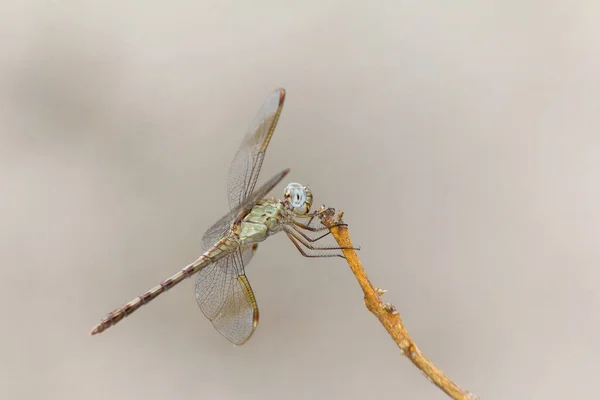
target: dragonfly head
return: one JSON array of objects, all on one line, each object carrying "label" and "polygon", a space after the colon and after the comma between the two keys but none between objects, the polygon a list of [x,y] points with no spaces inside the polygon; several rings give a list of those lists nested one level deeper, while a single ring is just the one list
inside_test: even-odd
[{"label": "dragonfly head", "polygon": [[312,204],[313,200],[312,193],[309,188],[297,183],[289,183],[284,192],[284,202],[286,206],[293,214],[302,215],[306,214],[310,211]]}]

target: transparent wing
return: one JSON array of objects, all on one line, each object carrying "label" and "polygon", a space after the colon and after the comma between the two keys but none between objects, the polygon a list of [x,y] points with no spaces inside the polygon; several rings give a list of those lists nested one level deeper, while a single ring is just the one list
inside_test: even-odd
[{"label": "transparent wing", "polygon": [[262,199],[291,171],[287,169],[277,174],[255,191],[241,203],[239,204],[207,230],[202,239],[202,246],[204,250],[208,250],[217,242],[221,239],[230,231],[232,223],[239,221],[251,210],[258,201]]},{"label": "transparent wing", "polygon": [[274,131],[283,107],[285,96],[285,89],[277,89],[268,96],[258,113],[250,124],[246,134],[234,158],[229,171],[228,184],[228,197],[230,209],[233,209],[241,203],[252,193],[257,181],[265,154],[267,148]]},{"label": "transparent wing", "polygon": [[247,268],[253,256],[257,250],[258,246],[258,243],[253,243],[255,244],[250,245],[242,250],[242,259],[244,268]]},{"label": "transparent wing", "polygon": [[199,271],[197,275],[195,292],[197,301],[203,313],[212,323],[216,330],[233,343],[237,345],[242,345],[251,337],[258,323],[259,314],[257,304],[251,287],[244,273],[244,258],[248,256],[247,252],[253,253],[253,248],[249,247],[243,251],[239,248],[223,258]]}]

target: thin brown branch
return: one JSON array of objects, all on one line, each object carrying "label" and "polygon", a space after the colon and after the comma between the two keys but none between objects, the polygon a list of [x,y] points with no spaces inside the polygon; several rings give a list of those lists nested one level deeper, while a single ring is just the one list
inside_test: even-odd
[{"label": "thin brown branch", "polygon": [[[365,304],[368,310],[375,315],[399,347],[402,354],[409,358],[412,363],[433,383],[453,399],[467,400],[476,400],[477,396],[461,388],[452,381],[423,354],[415,344],[405,328],[400,314],[393,305],[382,301],[381,297],[385,292],[372,284],[363,268],[355,250],[345,249],[343,253],[351,269],[364,293]],[[340,247],[347,248],[354,247],[350,239],[347,227],[341,220],[342,212],[336,215],[334,209],[323,206],[319,213],[322,223],[329,228]]]}]

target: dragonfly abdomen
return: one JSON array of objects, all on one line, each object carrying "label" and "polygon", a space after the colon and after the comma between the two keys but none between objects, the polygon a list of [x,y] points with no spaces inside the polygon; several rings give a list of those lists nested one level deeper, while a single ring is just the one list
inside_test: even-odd
[{"label": "dragonfly abdomen", "polygon": [[178,272],[136,298],[108,314],[90,333],[93,335],[100,333],[119,322],[125,317],[131,314],[142,306],[146,304],[184,280],[215,261],[213,257],[209,257],[206,253],[193,263],[188,265]]}]

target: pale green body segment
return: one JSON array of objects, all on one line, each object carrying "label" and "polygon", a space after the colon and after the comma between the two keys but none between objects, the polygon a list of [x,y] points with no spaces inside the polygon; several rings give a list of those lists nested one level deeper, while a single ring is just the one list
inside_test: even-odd
[{"label": "pale green body segment", "polygon": [[240,226],[239,235],[240,244],[243,245],[259,242],[276,233],[282,230],[281,222],[285,219],[286,212],[283,205],[279,202],[270,200],[262,200],[255,205],[247,216],[242,221]]}]

